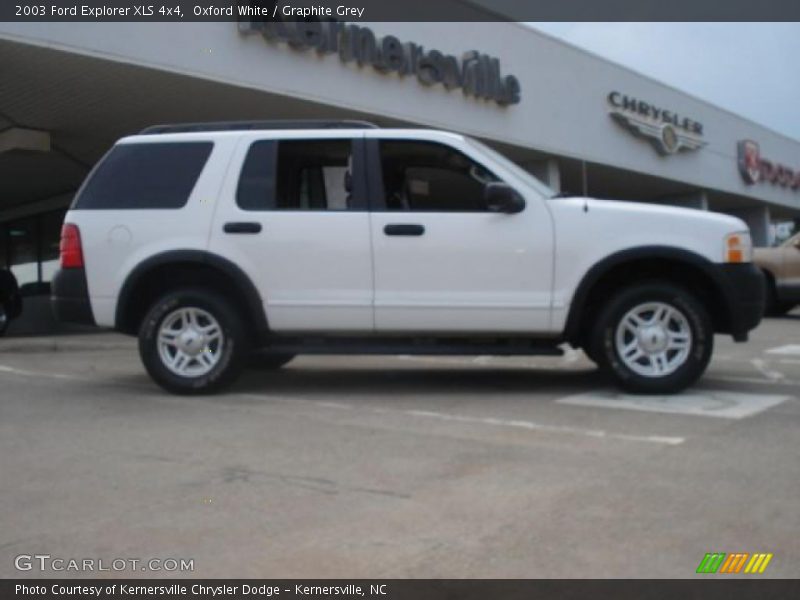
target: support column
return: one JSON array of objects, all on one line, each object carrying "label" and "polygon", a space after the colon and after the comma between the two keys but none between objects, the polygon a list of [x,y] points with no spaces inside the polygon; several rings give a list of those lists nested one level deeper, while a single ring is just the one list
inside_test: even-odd
[{"label": "support column", "polygon": [[746,222],[750,230],[754,246],[763,247],[770,245],[770,214],[768,206],[756,206],[754,207],[745,207],[738,209],[725,209],[723,212],[740,218]]},{"label": "support column", "polygon": [[561,181],[559,165],[557,159],[547,159],[538,161],[528,161],[520,164],[520,166],[542,181],[557,193],[561,192]]}]

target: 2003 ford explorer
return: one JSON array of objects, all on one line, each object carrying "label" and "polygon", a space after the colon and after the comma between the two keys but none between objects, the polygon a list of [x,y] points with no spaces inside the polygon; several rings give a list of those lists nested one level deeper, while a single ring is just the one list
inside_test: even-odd
[{"label": "2003 ford explorer", "polygon": [[487,146],[465,136],[434,130],[383,129],[353,120],[190,124],[154,127],[119,141],[95,168],[77,194],[62,229],[61,268],[53,282],[53,305],[58,318],[113,328],[138,336],[142,363],[156,382],[176,394],[214,391],[233,381],[252,349],[262,350],[276,369],[303,353],[461,354],[492,355],[559,354],[564,343],[580,348],[627,391],[670,394],[696,382],[710,361],[715,333],[725,333],[742,342],[761,319],[764,302],[763,274],[751,263],[752,245],[746,225],[738,218],[687,209],[575,197],[559,198],[536,178]]}]

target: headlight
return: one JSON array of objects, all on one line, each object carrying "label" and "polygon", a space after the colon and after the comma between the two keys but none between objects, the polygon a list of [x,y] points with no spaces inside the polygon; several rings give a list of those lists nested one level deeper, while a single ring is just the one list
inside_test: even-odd
[{"label": "headlight", "polygon": [[723,262],[730,263],[744,263],[752,261],[753,253],[752,240],[749,232],[737,232],[726,235],[724,240],[723,257]]}]

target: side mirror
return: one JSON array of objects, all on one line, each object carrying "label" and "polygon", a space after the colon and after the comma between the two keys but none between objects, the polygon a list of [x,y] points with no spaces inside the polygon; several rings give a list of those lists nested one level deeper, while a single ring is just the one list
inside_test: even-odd
[{"label": "side mirror", "polygon": [[507,214],[513,214],[521,212],[525,207],[525,200],[519,193],[507,184],[498,182],[493,182],[486,185],[484,191],[484,197],[486,205],[489,211]]}]

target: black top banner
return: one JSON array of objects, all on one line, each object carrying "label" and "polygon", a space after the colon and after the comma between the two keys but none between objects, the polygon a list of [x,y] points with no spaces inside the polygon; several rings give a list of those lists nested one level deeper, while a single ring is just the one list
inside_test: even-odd
[{"label": "black top banner", "polygon": [[376,600],[676,600],[784,600],[800,596],[800,580],[720,579],[670,580],[361,580],[227,580],[223,579],[203,580],[125,580],[99,579],[41,580],[0,580],[0,597],[4,600],[18,599],[55,600],[81,600],[89,598],[108,600],[131,598],[160,600],[169,598],[183,600],[301,599]]},{"label": "black top banner", "polygon": [[0,21],[169,22],[258,20],[265,22],[281,20],[330,19],[352,22],[402,21],[409,22],[574,21],[800,21],[800,3],[796,0],[468,0],[178,0],[38,0],[3,0],[0,4]]}]

